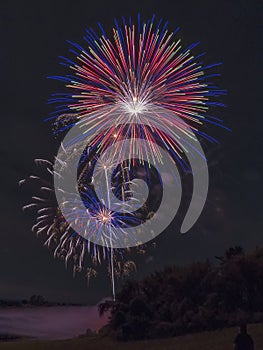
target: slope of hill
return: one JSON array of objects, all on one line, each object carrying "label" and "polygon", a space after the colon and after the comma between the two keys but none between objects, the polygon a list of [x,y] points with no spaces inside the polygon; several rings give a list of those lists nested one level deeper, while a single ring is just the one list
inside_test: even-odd
[{"label": "slope of hill", "polygon": [[[168,339],[131,342],[116,342],[106,338],[95,337],[91,338],[82,338],[65,341],[24,341],[8,343],[0,343],[0,349],[3,350],[65,350],[99,350],[103,349],[108,350],[187,350],[233,350],[233,340],[237,331],[237,328],[229,328],[221,331],[207,332]],[[263,324],[258,324],[256,325],[250,325],[248,328],[249,333],[253,336],[255,343],[257,349],[263,349]]]}]

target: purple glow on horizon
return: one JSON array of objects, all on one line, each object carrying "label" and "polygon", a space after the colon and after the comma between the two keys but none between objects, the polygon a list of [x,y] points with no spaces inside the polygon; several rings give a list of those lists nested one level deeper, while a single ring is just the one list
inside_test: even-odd
[{"label": "purple glow on horizon", "polygon": [[44,339],[66,339],[78,336],[85,333],[88,328],[94,331],[98,331],[107,321],[107,316],[100,318],[97,310],[97,306],[85,306],[81,307],[68,306],[66,307],[53,307],[21,308],[11,308],[1,309],[0,314],[0,329],[2,334],[9,334]]}]

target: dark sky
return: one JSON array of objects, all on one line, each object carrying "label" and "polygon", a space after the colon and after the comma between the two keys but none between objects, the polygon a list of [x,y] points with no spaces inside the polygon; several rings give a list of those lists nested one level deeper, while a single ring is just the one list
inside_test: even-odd
[{"label": "dark sky", "polygon": [[262,112],[262,70],[261,66],[262,56],[262,10],[261,1],[246,0],[196,1],[163,0],[121,1],[46,0],[42,1],[2,1],[0,7],[1,35],[1,125],[0,151],[1,169],[0,298],[27,298],[36,293],[44,295],[48,299],[93,303],[110,294],[109,280],[102,274],[87,287],[83,275],[73,279],[71,270],[65,270],[63,262],[53,259],[52,252],[42,246],[43,239],[37,239],[30,230],[34,218],[23,215],[21,208],[26,200],[26,194],[19,189],[17,184],[19,180],[32,172],[34,158],[52,158],[59,146],[52,135],[50,124],[43,122],[51,111],[46,102],[51,93],[61,90],[61,84],[45,79],[49,75],[61,73],[58,56],[66,56],[68,48],[67,39],[80,43],[86,27],[97,28],[96,24],[99,20],[109,32],[115,18],[137,16],[139,11],[146,20],[154,14],[168,20],[170,30],[181,27],[180,35],[185,45],[201,40],[199,52],[206,51],[209,62],[224,62],[219,70],[222,75],[220,85],[228,90],[228,95],[224,100],[228,107],[217,112],[231,129],[230,133],[213,127],[206,130],[221,142],[216,149],[211,145],[208,157],[211,165],[209,198],[204,211],[196,226],[183,237],[178,232],[178,224],[174,223],[157,240],[157,247],[154,251],[138,260],[138,278],[167,265],[176,263],[180,264],[221,254],[231,245],[241,245],[248,251],[263,244],[263,222],[262,199],[263,195],[262,132],[263,123]]}]

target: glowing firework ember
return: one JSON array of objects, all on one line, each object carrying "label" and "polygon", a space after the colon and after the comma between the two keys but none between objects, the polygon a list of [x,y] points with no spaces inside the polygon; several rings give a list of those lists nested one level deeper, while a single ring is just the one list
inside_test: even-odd
[{"label": "glowing firework ember", "polygon": [[[133,261],[117,260],[118,253],[147,242],[162,232],[173,219],[180,205],[181,191],[180,175],[176,165],[185,171],[190,169],[193,175],[193,194],[188,212],[182,225],[182,232],[186,232],[198,219],[206,199],[208,183],[208,174],[205,156],[196,135],[201,135],[211,141],[215,139],[200,131],[199,127],[205,122],[222,125],[220,120],[206,113],[210,106],[223,106],[215,99],[226,92],[209,83],[209,79],[218,74],[206,74],[206,71],[219,64],[204,66],[199,60],[202,55],[194,57],[191,51],[197,44],[184,49],[176,38],[177,30],[169,34],[166,23],[155,23],[154,18],[143,24],[139,16],[137,25],[123,21],[123,27],[116,22],[112,37],[108,37],[100,25],[101,33],[100,37],[92,30],[86,31],[85,48],[71,42],[74,60],[63,58],[63,64],[70,68],[72,75],[51,77],[64,82],[69,92],[54,95],[49,101],[58,105],[52,119],[56,134],[69,129],[53,165],[43,162],[54,179],[55,187],[49,185],[41,187],[41,191],[52,196],[52,200],[33,196],[34,202],[26,208],[37,208],[38,221],[34,228],[38,233],[45,232],[48,237],[48,245],[52,241],[56,243],[55,256],[63,256],[66,262],[72,255],[78,263],[74,265],[76,270],[82,270],[85,255],[91,256],[93,261],[101,262],[101,253],[108,262],[114,294],[114,276],[134,269]],[[97,275],[92,267],[88,265],[89,277]]]}]

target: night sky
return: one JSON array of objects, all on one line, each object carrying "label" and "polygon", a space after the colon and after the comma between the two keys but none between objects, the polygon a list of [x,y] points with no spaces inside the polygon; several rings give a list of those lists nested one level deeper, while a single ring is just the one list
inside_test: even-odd
[{"label": "night sky", "polygon": [[232,129],[231,133],[213,126],[204,129],[219,140],[219,145],[206,145],[210,168],[210,189],[207,204],[197,224],[185,235],[179,235],[179,224],[176,220],[157,240],[157,247],[137,260],[138,273],[134,277],[140,278],[156,270],[175,263],[182,264],[221,255],[230,245],[242,245],[247,252],[263,244],[263,221],[262,200],[263,196],[262,129],[263,125],[262,110],[262,68],[261,64],[262,56],[262,7],[260,1],[243,0],[205,1],[154,0],[148,1],[119,1],[48,0],[42,1],[2,1],[0,7],[1,35],[1,127],[0,150],[1,169],[0,298],[28,298],[33,294],[42,294],[49,300],[95,303],[111,293],[108,277],[102,273],[87,286],[84,276],[80,275],[73,279],[71,269],[66,270],[62,261],[52,259],[52,252],[42,246],[44,239],[35,237],[31,230],[34,218],[23,213],[21,208],[27,201],[29,194],[18,187],[18,181],[31,173],[34,169],[33,158],[52,159],[58,150],[59,142],[53,138],[50,124],[44,121],[52,110],[46,103],[51,93],[61,91],[62,84],[47,79],[48,76],[67,72],[59,65],[59,56],[67,56],[69,40],[81,43],[86,27],[96,28],[99,20],[109,33],[115,18],[137,16],[139,11],[145,20],[154,14],[169,21],[169,29],[181,28],[179,34],[185,46],[197,41],[202,41],[196,52],[207,52],[206,60],[210,63],[223,62],[218,70],[222,75],[219,81],[220,87],[227,89],[229,94],[223,100],[227,106],[216,111],[216,116],[222,117],[226,126]]}]

